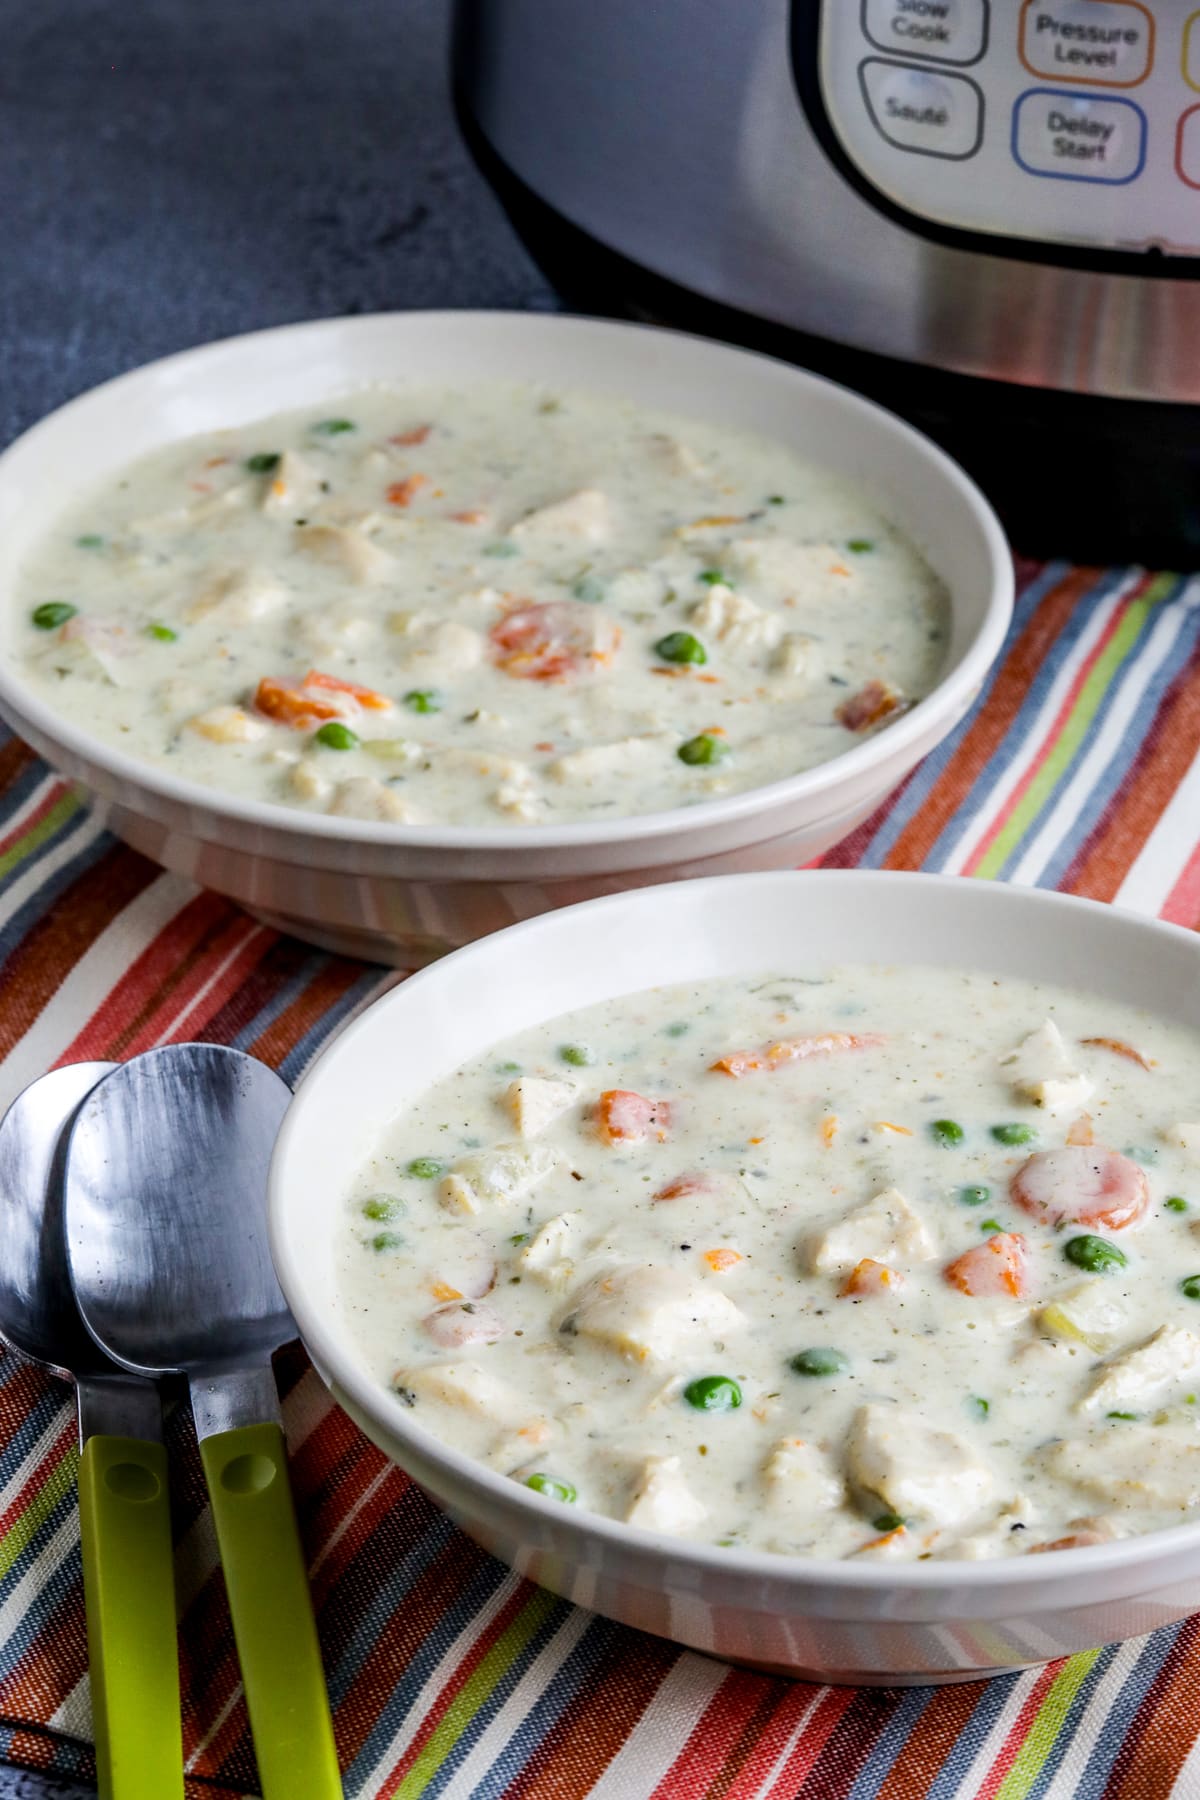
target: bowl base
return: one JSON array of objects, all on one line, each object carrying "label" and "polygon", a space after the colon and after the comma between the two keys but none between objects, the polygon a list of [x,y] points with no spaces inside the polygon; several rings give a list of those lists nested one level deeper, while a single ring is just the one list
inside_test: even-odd
[{"label": "bowl base", "polygon": [[731,1657],[712,1658],[749,1671],[774,1677],[823,1685],[875,1688],[904,1688],[963,1684],[992,1679],[1046,1666],[1043,1662],[1016,1663],[1002,1667],[992,1666],[949,1671],[900,1673],[848,1670],[806,1669],[785,1664]]},{"label": "bowl base", "polygon": [[302,940],[332,954],[400,969],[410,972],[425,966],[457,947],[446,940],[416,936],[396,938],[382,931],[315,924],[308,918],[296,917],[253,906],[244,906],[251,916],[264,926]]}]

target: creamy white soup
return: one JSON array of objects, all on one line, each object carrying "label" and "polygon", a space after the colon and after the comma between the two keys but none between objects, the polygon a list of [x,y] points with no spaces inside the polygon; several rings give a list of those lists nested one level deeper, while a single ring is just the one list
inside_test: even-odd
[{"label": "creamy white soup", "polygon": [[412,824],[527,825],[646,813],[757,786],[824,762],[895,719],[934,686],[946,651],[947,596],[919,552],[861,494],[779,443],[585,393],[486,382],[461,389],[367,390],[336,403],[173,444],[77,502],[25,564],[18,598],[20,646],[27,678],[50,703],[141,760],[231,793],[338,816]]},{"label": "creamy white soup", "polygon": [[848,967],[822,976],[793,971],[644,992],[556,1020],[501,1045],[436,1084],[396,1121],[344,1200],[339,1294],[351,1330],[398,1413],[549,1498],[681,1537],[796,1554],[880,1559],[987,1558],[1090,1544],[1186,1521],[1200,1501],[1200,1039],[1178,1024],[1065,989],[930,968]]}]

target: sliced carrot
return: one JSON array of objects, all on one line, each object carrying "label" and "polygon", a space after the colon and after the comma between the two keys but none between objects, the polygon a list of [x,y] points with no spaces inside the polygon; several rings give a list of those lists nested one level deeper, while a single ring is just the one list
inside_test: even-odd
[{"label": "sliced carrot", "polygon": [[438,1280],[431,1284],[431,1292],[434,1298],[441,1302],[448,1302],[462,1299],[463,1295],[459,1290],[444,1281]]},{"label": "sliced carrot", "polygon": [[1124,1040],[1102,1036],[1081,1038],[1081,1043],[1086,1046],[1106,1049],[1116,1055],[1133,1062],[1145,1070],[1150,1071],[1154,1065],[1146,1056]]},{"label": "sliced carrot", "polygon": [[263,677],[254,694],[253,707],[262,715],[297,729],[308,730],[320,722],[340,718],[342,709],[301,687],[290,685],[272,677]]},{"label": "sliced carrot", "polygon": [[1026,1286],[1026,1240],[1020,1233],[998,1233],[943,1267],[943,1277],[949,1285],[973,1297],[1006,1294],[1015,1298],[1023,1296]]},{"label": "sliced carrot", "polygon": [[714,1272],[720,1272],[735,1266],[743,1260],[742,1254],[730,1248],[724,1247],[719,1247],[704,1252],[704,1260]]},{"label": "sliced carrot", "polygon": [[1084,1111],[1069,1127],[1066,1134],[1066,1144],[1073,1146],[1091,1146],[1094,1142],[1094,1133],[1092,1116]]},{"label": "sliced carrot", "polygon": [[913,1136],[912,1130],[899,1124],[886,1120],[875,1121],[875,1128],[879,1130],[885,1130],[900,1135]]},{"label": "sliced carrot", "polygon": [[883,1547],[889,1543],[904,1537],[906,1528],[903,1526],[899,1526],[858,1546],[850,1555],[859,1555]]},{"label": "sliced carrot", "polygon": [[820,1126],[822,1141],[827,1147],[832,1145],[840,1127],[840,1122],[837,1115],[832,1113],[824,1116]]},{"label": "sliced carrot", "polygon": [[694,530],[723,527],[744,523],[743,517],[738,515],[708,515],[692,521],[687,525],[681,528],[681,534]]},{"label": "sliced carrot", "polygon": [[672,1110],[669,1101],[649,1098],[629,1090],[606,1090],[599,1098],[596,1111],[597,1132],[603,1142],[610,1144],[643,1142],[653,1137],[665,1142],[670,1130]]},{"label": "sliced carrot", "polygon": [[310,668],[302,684],[307,689],[315,688],[344,694],[351,697],[368,710],[389,710],[393,704],[390,698],[376,691]]},{"label": "sliced carrot", "polygon": [[621,628],[584,602],[554,601],[537,604],[520,605],[507,613],[491,630],[490,637],[498,666],[512,677],[542,681],[561,681],[586,670],[609,664],[621,642]]},{"label": "sliced carrot", "polygon": [[389,504],[399,508],[407,508],[419,491],[428,484],[428,476],[417,473],[389,485],[386,491],[386,497]]},{"label": "sliced carrot", "polygon": [[686,1172],[674,1178],[651,1196],[654,1201],[670,1201],[698,1194],[708,1194],[714,1192],[717,1184],[712,1176],[704,1172]]},{"label": "sliced carrot", "polygon": [[486,523],[489,517],[488,513],[481,509],[465,509],[450,514],[451,521],[471,525],[478,525]]},{"label": "sliced carrot", "polygon": [[710,1071],[726,1073],[736,1079],[763,1069],[772,1069],[793,1062],[844,1051],[876,1047],[885,1041],[882,1035],[873,1033],[855,1034],[832,1032],[795,1039],[779,1041],[756,1052],[736,1052],[710,1065]]},{"label": "sliced carrot", "polygon": [[1150,1191],[1145,1172],[1128,1155],[1096,1146],[1069,1146],[1033,1153],[1014,1174],[1009,1187],[1014,1202],[1042,1224],[1055,1226],[1070,1222],[1091,1229],[1119,1230],[1141,1219],[1150,1206]]},{"label": "sliced carrot", "polygon": [[388,442],[400,446],[408,447],[422,444],[427,440],[433,428],[431,424],[427,423],[389,437]]},{"label": "sliced carrot", "polygon": [[872,1258],[862,1258],[848,1276],[840,1291],[840,1297],[865,1297],[894,1291],[904,1285],[903,1276],[886,1265]]}]

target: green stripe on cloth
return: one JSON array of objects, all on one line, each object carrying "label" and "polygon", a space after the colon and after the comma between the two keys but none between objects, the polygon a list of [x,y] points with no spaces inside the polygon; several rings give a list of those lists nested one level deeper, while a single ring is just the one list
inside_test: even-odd
[{"label": "green stripe on cloth", "polygon": [[47,813],[0,856],[0,879],[4,878],[30,856],[81,809],[81,802],[71,793],[63,795]]},{"label": "green stripe on cloth", "polygon": [[1005,1779],[996,1794],[995,1800],[1025,1800],[1038,1777],[1068,1717],[1073,1702],[1100,1653],[1099,1649],[1075,1655],[1066,1662],[1052,1684]]},{"label": "green stripe on cloth", "polygon": [[0,1540],[0,1580],[4,1579],[31,1543],[47,1519],[76,1482],[78,1454],[74,1444],[68,1442],[60,1456],[58,1462],[35,1496],[23,1510]]}]

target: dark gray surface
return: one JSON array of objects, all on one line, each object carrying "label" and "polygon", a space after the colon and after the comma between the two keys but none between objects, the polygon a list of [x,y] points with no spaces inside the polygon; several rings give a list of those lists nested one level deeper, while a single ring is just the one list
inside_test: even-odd
[{"label": "dark gray surface", "polygon": [[[444,34],[447,0],[43,0],[24,7],[0,0],[0,204],[4,249],[0,275],[0,440],[6,441],[43,413],[99,380],[172,350],[253,327],[340,313],[429,306],[541,306],[549,296],[459,143],[446,92]],[[81,1800],[78,1786],[0,1769],[0,1800]]]}]

